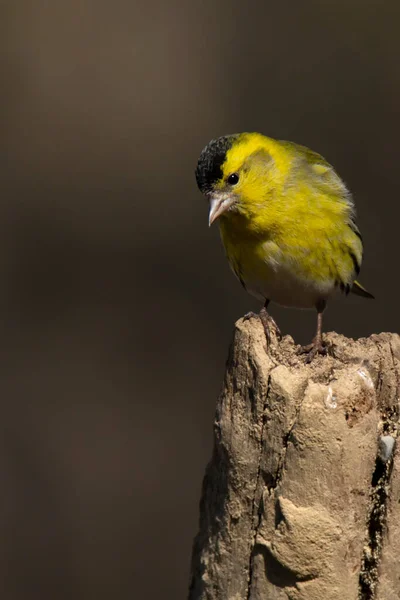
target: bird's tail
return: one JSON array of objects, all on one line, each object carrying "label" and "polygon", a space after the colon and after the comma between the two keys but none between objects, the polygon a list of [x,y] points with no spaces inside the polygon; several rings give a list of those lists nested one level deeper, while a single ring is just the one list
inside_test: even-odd
[{"label": "bird's tail", "polygon": [[359,282],[355,281],[354,281],[351,288],[351,292],[357,295],[361,296],[365,298],[374,299],[374,296],[365,289]]}]

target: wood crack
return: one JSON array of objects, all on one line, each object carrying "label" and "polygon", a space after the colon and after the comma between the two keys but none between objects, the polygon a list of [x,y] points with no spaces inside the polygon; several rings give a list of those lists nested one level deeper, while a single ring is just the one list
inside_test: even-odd
[{"label": "wood crack", "polygon": [[[252,518],[253,530],[251,535],[251,539],[249,555],[248,580],[248,585],[246,597],[246,600],[250,599],[252,580],[253,568],[254,550],[256,543],[256,539],[261,521],[262,494],[259,494],[259,486],[261,474],[261,467],[264,439],[264,433],[266,421],[266,409],[267,409],[271,386],[270,387],[272,370],[268,378],[267,385],[267,389],[265,401],[263,407],[263,415],[260,436],[259,454],[257,475],[252,504]],[[256,510],[258,514],[257,524],[254,526]],[[259,501],[257,504],[257,496],[261,496]]]},{"label": "wood crack", "polygon": [[[262,523],[263,495],[263,489],[267,489],[269,494],[273,493],[280,483],[284,467],[289,439],[298,419],[302,404],[304,400],[304,392],[297,408],[293,421],[285,434],[282,438],[282,451],[277,468],[271,483],[260,489],[261,469],[263,448],[264,444],[264,435],[266,420],[266,412],[270,398],[271,382],[272,374],[276,367],[270,372],[267,384],[267,392],[263,410],[263,417],[261,431],[260,447],[257,477],[252,506],[253,523],[254,523],[256,509],[258,512],[257,522],[252,533],[252,538],[249,556],[248,584],[246,600],[250,600],[252,581],[255,551],[257,544],[257,536]],[[299,581],[307,581],[313,579],[313,577],[308,577],[303,580],[299,578]],[[259,498],[258,504],[257,497]]]},{"label": "wood crack", "polygon": [[[382,459],[378,451],[371,480],[370,499],[370,509],[367,521],[367,537],[364,548],[359,579],[359,587],[358,600],[375,600],[379,578],[379,566],[382,552],[384,535],[386,527],[387,504],[390,493],[390,484],[393,467],[393,453],[385,463]],[[389,346],[393,369],[396,379],[396,395],[397,405],[392,409],[385,408],[381,411],[382,425],[382,431],[386,434],[392,434],[395,440],[398,436],[399,414],[399,404],[400,384],[391,343],[389,341]],[[382,370],[380,370],[377,389],[382,390]],[[382,350],[381,345],[376,345]]]}]

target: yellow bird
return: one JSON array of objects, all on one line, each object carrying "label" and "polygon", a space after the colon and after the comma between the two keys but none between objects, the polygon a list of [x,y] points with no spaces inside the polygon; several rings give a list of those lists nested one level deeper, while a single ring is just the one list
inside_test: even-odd
[{"label": "yellow bird", "polygon": [[276,140],[257,133],[242,133],[226,136],[210,141],[200,154],[196,170],[196,178],[199,189],[209,201],[209,224],[219,220],[221,237],[230,266],[246,290],[264,302],[260,315],[268,341],[270,323],[276,324],[266,310],[270,301],[289,307],[317,309],[317,330],[312,344],[307,349],[309,361],[318,353],[326,353],[322,338],[322,314],[331,295],[338,289],[346,293],[352,292],[367,298],[374,297],[355,280],[360,270],[363,251],[362,237],[356,224],[354,205],[348,189],[329,163],[323,157],[307,148],[291,142]]}]

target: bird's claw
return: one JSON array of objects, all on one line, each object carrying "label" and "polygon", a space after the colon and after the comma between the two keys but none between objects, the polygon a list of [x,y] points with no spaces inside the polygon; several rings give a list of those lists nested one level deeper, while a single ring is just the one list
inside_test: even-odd
[{"label": "bird's claw", "polygon": [[306,364],[311,363],[317,355],[325,356],[328,352],[328,349],[326,345],[324,345],[322,341],[314,342],[308,345],[304,346],[299,349],[298,354],[302,354],[306,355]]},{"label": "bird's claw", "polygon": [[249,312],[248,312],[243,316],[243,320],[250,320],[252,318],[259,318],[259,314],[256,313],[252,311]]},{"label": "bird's claw", "polygon": [[275,333],[278,340],[281,341],[283,336],[282,335],[281,331],[274,318],[270,315],[268,315],[268,321],[271,326],[275,329]]},{"label": "bird's claw", "polygon": [[267,344],[266,345],[266,349],[267,351],[271,344],[271,329],[273,329],[278,340],[281,341],[282,337],[281,331],[273,318],[267,311],[264,306],[258,314],[251,311],[245,314],[243,318],[244,320],[248,320],[252,318],[260,319],[264,329]]},{"label": "bird's claw", "polygon": [[268,313],[265,307],[260,310],[259,316],[264,328],[267,344],[267,349],[271,344],[271,329],[274,329],[276,337],[281,341],[282,337],[280,330],[272,316]]},{"label": "bird's claw", "polygon": [[279,341],[283,338],[279,328],[276,323],[272,316],[269,314],[265,308],[262,308],[259,314],[259,317],[263,326],[265,334],[266,340],[266,350],[271,346],[271,335],[273,329],[276,336]]}]

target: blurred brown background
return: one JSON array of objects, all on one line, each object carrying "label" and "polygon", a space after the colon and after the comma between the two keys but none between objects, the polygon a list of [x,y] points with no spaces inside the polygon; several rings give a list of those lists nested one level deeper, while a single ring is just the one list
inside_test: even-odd
[{"label": "blurred brown background", "polygon": [[[220,247],[217,228],[208,229],[206,204],[196,188],[193,172],[200,150],[210,138],[235,131],[254,130],[311,146],[333,163],[354,193],[366,248],[361,281],[378,297],[374,304],[355,297],[331,302],[324,326],[354,337],[398,328],[399,112],[399,3],[357,0],[256,2],[222,1],[163,2],[84,0],[24,1],[0,3],[0,29],[2,190],[0,208],[1,321],[0,588],[6,600],[38,598],[76,599],[137,598],[173,600],[186,597],[192,539],[196,532],[201,481],[211,450],[213,413],[235,318],[258,305],[232,277]],[[315,314],[272,308],[282,330],[304,343],[314,334]]]}]

